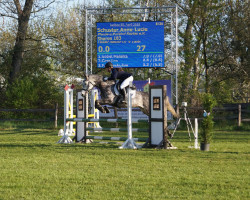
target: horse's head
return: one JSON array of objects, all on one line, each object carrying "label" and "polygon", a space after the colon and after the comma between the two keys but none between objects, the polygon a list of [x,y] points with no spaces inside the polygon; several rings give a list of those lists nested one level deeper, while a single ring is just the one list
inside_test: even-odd
[{"label": "horse's head", "polygon": [[83,80],[83,90],[87,91],[91,91],[94,87],[98,87],[100,81],[102,81],[102,77],[101,79],[102,76],[98,75],[85,75],[84,79]]}]

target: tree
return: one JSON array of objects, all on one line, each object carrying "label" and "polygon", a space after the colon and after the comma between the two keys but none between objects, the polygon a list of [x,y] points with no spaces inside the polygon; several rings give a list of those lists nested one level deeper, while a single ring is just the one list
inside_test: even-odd
[{"label": "tree", "polygon": [[43,27],[45,36],[47,39],[48,48],[48,52],[47,56],[55,63],[54,65],[56,71],[60,74],[61,78],[64,77],[71,80],[77,77],[82,77],[83,75],[85,64],[85,19],[83,14],[78,4],[75,8],[64,10],[63,12],[59,11],[56,15],[51,16],[47,25]]},{"label": "tree", "polygon": [[[17,20],[17,30],[15,44],[13,50],[13,54],[12,59],[11,68],[9,76],[9,83],[12,83],[19,75],[20,74],[22,65],[25,48],[25,42],[27,34],[28,26],[31,14],[36,13],[46,8],[52,3],[56,0],[52,0],[47,3],[46,6],[42,5],[37,2],[33,0],[27,0],[23,1],[17,0],[9,1],[11,0],[5,0],[0,2],[0,7],[3,11],[0,12],[1,16],[4,16],[13,18]],[[34,6],[35,8],[32,7]]]},{"label": "tree", "polygon": [[[216,35],[215,40],[213,47],[213,56],[212,60],[214,61],[212,68],[213,77],[212,90],[216,91],[220,90],[222,95],[227,96],[227,102],[249,102],[250,75],[249,77],[250,71],[249,64],[250,59],[249,50],[250,46],[249,27],[249,22],[250,18],[249,13],[249,5],[248,1],[241,1],[227,0],[224,8],[220,17],[219,23],[220,29],[218,34]],[[227,87],[229,88],[227,90],[223,89]],[[220,102],[223,102],[222,98]]]},{"label": "tree", "polygon": [[12,65],[12,69],[10,72],[10,83],[12,83],[16,78],[19,74],[21,70],[22,61],[23,59],[24,49],[24,45],[27,33],[29,19],[30,19],[31,10],[33,5],[33,0],[26,0],[26,1],[24,6],[22,10],[19,0],[14,0],[15,5],[18,16],[18,29],[16,37],[16,40],[13,53],[12,62],[11,67]]}]

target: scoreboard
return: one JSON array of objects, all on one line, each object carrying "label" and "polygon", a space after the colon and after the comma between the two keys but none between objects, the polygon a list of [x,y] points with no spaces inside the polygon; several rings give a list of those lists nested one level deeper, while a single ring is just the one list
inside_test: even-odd
[{"label": "scoreboard", "polygon": [[156,21],[152,22],[96,22],[97,32],[97,68],[103,68],[107,62],[112,62],[114,67],[131,68],[139,67],[141,68],[160,67],[164,67],[164,21]]}]

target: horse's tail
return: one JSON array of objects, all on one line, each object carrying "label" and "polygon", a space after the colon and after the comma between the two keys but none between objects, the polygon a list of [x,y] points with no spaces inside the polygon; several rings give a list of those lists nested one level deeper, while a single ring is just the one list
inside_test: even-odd
[{"label": "horse's tail", "polygon": [[179,118],[179,116],[176,112],[173,106],[170,104],[169,99],[167,96],[166,101],[167,110],[171,112],[171,113],[175,118]]}]

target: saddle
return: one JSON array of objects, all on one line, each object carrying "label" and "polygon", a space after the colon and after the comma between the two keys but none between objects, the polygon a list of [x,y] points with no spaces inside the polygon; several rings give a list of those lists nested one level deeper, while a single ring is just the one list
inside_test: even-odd
[{"label": "saddle", "polygon": [[[119,81],[117,82],[111,86],[111,90],[114,95],[117,96],[121,95],[121,88],[120,87],[121,83]],[[133,90],[131,91],[136,90],[136,86],[133,84],[131,88]],[[128,91],[129,86],[128,86],[125,88],[126,90],[127,93]]]}]

